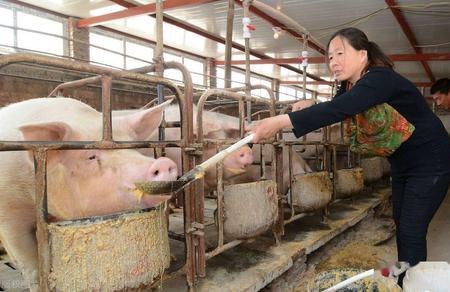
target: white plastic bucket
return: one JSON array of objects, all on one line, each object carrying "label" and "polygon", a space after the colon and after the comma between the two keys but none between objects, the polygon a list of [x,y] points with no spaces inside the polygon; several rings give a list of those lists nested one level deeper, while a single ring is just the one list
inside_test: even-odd
[{"label": "white plastic bucket", "polygon": [[407,271],[405,277],[403,281],[403,290],[406,292],[445,292],[450,291],[450,265],[446,262],[421,262]]}]

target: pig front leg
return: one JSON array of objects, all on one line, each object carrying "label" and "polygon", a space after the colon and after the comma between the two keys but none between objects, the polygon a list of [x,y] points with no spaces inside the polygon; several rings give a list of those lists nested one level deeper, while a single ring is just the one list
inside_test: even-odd
[{"label": "pig front leg", "polygon": [[17,205],[13,206],[9,205],[8,209],[1,208],[0,212],[1,216],[0,221],[0,238],[8,254],[13,262],[21,272],[27,284],[31,291],[38,291],[38,272],[37,245],[35,231],[35,211],[33,207],[25,207],[22,205]]}]

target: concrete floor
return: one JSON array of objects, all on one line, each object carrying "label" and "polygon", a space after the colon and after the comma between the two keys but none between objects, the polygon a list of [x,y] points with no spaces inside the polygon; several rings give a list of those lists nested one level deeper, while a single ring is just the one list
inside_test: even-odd
[{"label": "concrete floor", "polygon": [[445,261],[450,263],[450,192],[448,192],[443,202],[438,211],[435,215],[429,227],[427,239],[428,261]]}]

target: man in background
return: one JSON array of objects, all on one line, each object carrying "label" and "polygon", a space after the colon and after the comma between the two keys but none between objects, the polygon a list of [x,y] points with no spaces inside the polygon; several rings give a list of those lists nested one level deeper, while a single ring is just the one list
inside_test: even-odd
[{"label": "man in background", "polygon": [[432,86],[429,92],[433,95],[432,96],[435,101],[437,106],[441,107],[447,110],[450,109],[450,79],[448,78],[444,78],[437,80]]}]

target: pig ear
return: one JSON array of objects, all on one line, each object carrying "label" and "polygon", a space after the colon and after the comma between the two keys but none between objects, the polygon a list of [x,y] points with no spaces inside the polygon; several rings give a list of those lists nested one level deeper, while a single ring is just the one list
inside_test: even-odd
[{"label": "pig ear", "polygon": [[[214,137],[216,132],[217,133],[223,131],[228,138],[238,138],[239,136],[239,125],[240,124],[231,122],[225,121],[220,122],[216,120],[217,121],[211,121],[207,120],[209,121],[203,121],[203,132],[204,136],[209,136]],[[224,137],[218,137],[221,138],[226,138]]]},{"label": "pig ear", "polygon": [[124,117],[129,129],[132,131],[130,133],[134,140],[144,140],[148,139],[151,135],[158,127],[161,123],[164,110],[174,99],[170,99],[170,100],[149,109],[143,110]]},{"label": "pig ear", "polygon": [[[62,122],[52,122],[48,123],[36,124],[25,125],[20,127],[19,130],[21,131],[25,141],[66,141],[71,140],[72,135],[73,131],[71,127],[67,124]],[[47,157],[47,163],[49,167],[54,166],[59,160],[59,151],[49,151]],[[31,162],[33,160],[33,155],[32,151],[28,151],[28,156]]]},{"label": "pig ear", "polygon": [[49,123],[33,124],[21,126],[19,129],[22,133],[24,140],[29,141],[65,141],[69,140],[72,135],[72,128],[67,124],[63,122],[51,122]]},{"label": "pig ear", "polygon": [[[220,130],[222,130],[222,128],[218,121],[205,121],[204,119],[203,124],[203,135],[206,136],[210,135],[210,134]],[[196,131],[197,133],[197,127],[195,127],[195,133]],[[196,126],[197,123],[195,123],[195,126]]]}]

